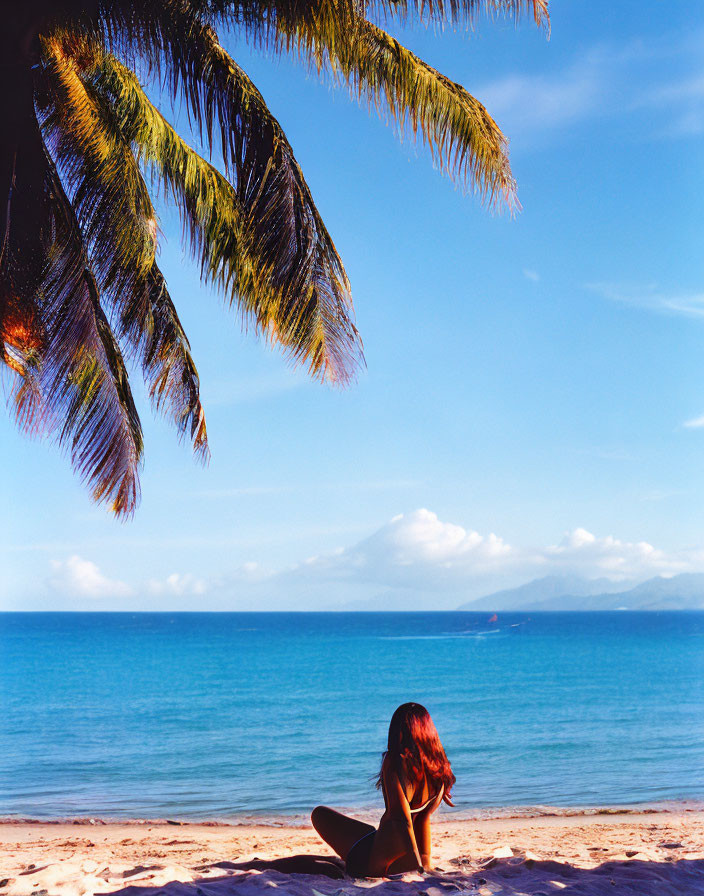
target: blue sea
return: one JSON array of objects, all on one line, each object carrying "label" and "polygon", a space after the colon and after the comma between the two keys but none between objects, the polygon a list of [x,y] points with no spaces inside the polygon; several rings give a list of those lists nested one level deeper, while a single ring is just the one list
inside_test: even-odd
[{"label": "blue sea", "polygon": [[485,613],[439,613],[0,614],[0,815],[45,818],[76,816],[196,819],[303,816],[317,803],[368,811],[382,802],[373,785],[393,709],[409,699],[424,703],[431,711],[457,777],[454,811],[468,813],[482,808],[527,806],[592,807],[704,800],[704,612],[500,614],[495,622]]}]

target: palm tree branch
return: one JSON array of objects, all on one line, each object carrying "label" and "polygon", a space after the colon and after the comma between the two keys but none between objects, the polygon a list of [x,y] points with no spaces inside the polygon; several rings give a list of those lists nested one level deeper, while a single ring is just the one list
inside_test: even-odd
[{"label": "palm tree branch", "polygon": [[[536,25],[549,32],[550,24],[547,0],[170,0],[172,21],[179,12],[186,28],[190,28],[190,19],[196,17],[202,22],[215,26],[246,25],[259,40],[275,42],[279,28],[289,31],[293,24],[308,31],[314,40],[325,42],[330,33],[325,33],[326,26],[342,17],[371,15],[398,21],[475,26],[480,14],[487,14],[490,18],[509,17],[517,21],[525,15],[532,17]],[[117,3],[103,10],[103,27],[112,42],[140,43],[140,52],[147,50],[156,32],[160,30],[159,15],[166,5],[163,0],[143,0],[137,5],[131,3],[129,9]]]},{"label": "palm tree branch", "polygon": [[478,17],[484,12],[491,18],[502,17],[509,17],[517,21],[524,15],[531,16],[537,26],[545,29],[549,35],[550,25],[548,9],[548,0],[364,0],[365,13],[403,21],[418,21],[428,24],[442,24],[446,23],[454,25],[465,23],[474,28]]},{"label": "palm tree branch", "polygon": [[74,208],[89,242],[91,259],[103,290],[115,310],[120,338],[126,339],[135,355],[140,359],[154,405],[159,410],[168,409],[180,433],[188,435],[202,460],[208,457],[207,432],[200,397],[199,379],[188,341],[155,258],[156,217],[143,176],[131,148],[115,125],[113,109],[83,83],[73,57],[65,53],[58,40],[44,40],[44,69],[49,89],[45,98],[43,124],[62,169],[72,188]]},{"label": "palm tree branch", "polygon": [[[131,394],[124,362],[101,306],[98,290],[84,251],[81,233],[57,172],[43,142],[33,110],[30,125],[23,134],[18,150],[7,250],[0,271],[0,290],[6,307],[15,308],[9,343],[15,370],[22,380],[14,401],[19,424],[58,436],[59,443],[69,447],[74,468],[90,485],[95,499],[108,501],[119,516],[133,512],[139,496],[138,470],[143,447],[140,421]],[[7,347],[7,331],[2,335]]]},{"label": "palm tree branch", "polygon": [[347,45],[336,43],[328,62],[336,76],[347,82],[359,98],[364,98],[380,112],[387,108],[400,132],[409,128],[415,137],[419,132],[427,143],[436,162],[448,173],[455,176],[466,187],[472,186],[491,202],[501,197],[510,205],[515,201],[515,185],[509,165],[506,138],[484,106],[462,87],[434,69],[373,23],[363,19],[357,21],[355,30]]},{"label": "palm tree branch", "polygon": [[227,138],[234,185],[189,147],[151,104],[135,75],[108,53],[90,75],[91,83],[111,101],[125,138],[134,145],[179,205],[194,253],[200,257],[203,274],[237,303],[246,320],[253,320],[259,331],[280,344],[295,362],[306,363],[313,374],[340,383],[351,379],[361,358],[361,345],[351,317],[350,287],[338,255],[312,199],[285,136],[249,80],[235,66],[230,75],[240,94],[232,100],[240,104],[235,133]]},{"label": "palm tree branch", "polygon": [[50,297],[49,338],[42,366],[42,378],[49,383],[41,391],[54,410],[61,405],[64,411],[60,437],[60,443],[70,443],[72,460],[77,472],[90,483],[95,501],[107,500],[117,515],[132,514],[139,500],[138,470],[143,450],[141,425],[132,396],[126,367],[117,341],[101,306],[97,285],[83,248],[79,226],[54,166],[49,162],[47,169],[55,203],[55,217],[59,239],[43,290],[45,296]]},{"label": "palm tree branch", "polygon": [[[491,202],[504,198],[510,208],[515,201],[515,186],[509,166],[506,139],[483,105],[463,88],[428,65],[363,15],[363,10],[352,0],[269,0],[260,8],[259,3],[219,4],[222,21],[238,20],[253,39],[276,50],[296,50],[314,63],[319,71],[329,71],[337,82],[347,83],[356,95],[369,101],[379,112],[389,111],[401,132],[408,124],[413,134],[423,136],[440,167],[465,187],[472,187]],[[241,109],[264,106],[260,94],[221,46],[213,29],[202,21],[198,13],[203,4],[190,0],[166,0],[160,13],[154,10],[150,25],[141,29],[133,41],[150,63],[163,73],[174,97],[184,95],[188,109],[211,147],[216,139],[230,177],[237,183],[238,134]],[[498,2],[488,4],[492,9],[517,11],[534,3]],[[276,146],[286,139],[278,124],[271,133]],[[474,10],[485,4],[472,2],[461,5]]]}]

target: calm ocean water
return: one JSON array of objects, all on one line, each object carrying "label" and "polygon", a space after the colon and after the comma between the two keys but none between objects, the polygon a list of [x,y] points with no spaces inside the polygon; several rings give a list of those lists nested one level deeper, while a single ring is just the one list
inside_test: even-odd
[{"label": "calm ocean water", "polygon": [[589,806],[704,799],[704,613],[622,613],[500,614],[497,623],[475,613],[340,614],[0,614],[0,815],[214,818],[305,813],[318,802],[345,807],[375,807],[381,802],[373,784],[392,711],[401,701],[416,700],[430,708],[456,773],[456,810],[519,805]]}]

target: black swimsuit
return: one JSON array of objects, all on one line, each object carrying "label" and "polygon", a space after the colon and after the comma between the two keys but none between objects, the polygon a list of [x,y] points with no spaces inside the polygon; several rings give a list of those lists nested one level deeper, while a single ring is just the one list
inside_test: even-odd
[{"label": "black swimsuit", "polygon": [[369,861],[374,841],[374,836],[377,830],[371,826],[369,832],[362,836],[351,848],[347,855],[345,869],[348,875],[355,878],[362,878],[368,876]]}]

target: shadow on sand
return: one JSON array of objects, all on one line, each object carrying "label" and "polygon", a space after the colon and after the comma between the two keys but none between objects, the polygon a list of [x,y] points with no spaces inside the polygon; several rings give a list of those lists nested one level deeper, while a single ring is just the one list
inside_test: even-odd
[{"label": "shadow on sand", "polygon": [[278,890],[290,896],[369,896],[398,896],[511,896],[652,896],[704,896],[704,860],[682,859],[671,863],[639,860],[609,861],[595,868],[585,869],[553,861],[528,860],[517,858],[494,860],[479,870],[436,873],[421,878],[410,876],[379,880],[335,880],[317,875],[287,874],[270,870],[252,873],[239,871],[235,863],[221,862],[197,867],[203,877],[188,883],[174,882],[158,887],[131,885],[112,892],[109,896],[272,896],[272,890]]}]

